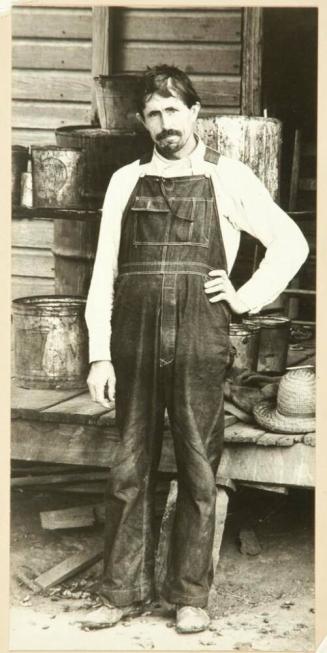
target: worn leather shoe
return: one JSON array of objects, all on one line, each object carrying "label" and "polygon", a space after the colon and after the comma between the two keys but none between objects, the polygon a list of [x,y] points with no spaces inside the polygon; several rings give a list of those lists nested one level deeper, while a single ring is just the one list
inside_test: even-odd
[{"label": "worn leather shoe", "polygon": [[177,632],[182,633],[191,633],[200,632],[207,629],[210,623],[210,619],[206,611],[200,607],[188,606],[184,606],[177,608],[176,619],[176,628]]},{"label": "worn leather shoe", "polygon": [[76,623],[80,625],[82,629],[89,630],[108,628],[117,624],[124,616],[136,616],[142,613],[143,609],[143,606],[132,605],[121,608],[108,604],[106,604],[90,612],[83,618],[74,623]]}]

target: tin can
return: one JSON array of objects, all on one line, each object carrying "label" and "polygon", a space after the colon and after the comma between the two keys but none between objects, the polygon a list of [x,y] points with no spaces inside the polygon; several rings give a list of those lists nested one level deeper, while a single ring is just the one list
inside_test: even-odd
[{"label": "tin can", "polygon": [[243,324],[230,323],[229,335],[231,351],[231,355],[233,359],[232,368],[235,370],[241,371],[245,369],[252,370],[256,370],[258,356],[259,338],[260,328],[249,327]]},{"label": "tin can", "polygon": [[287,360],[290,326],[291,322],[289,318],[281,316],[255,316],[252,318],[244,318],[242,323],[250,328],[260,328],[259,345],[257,368],[257,372],[265,372],[283,374],[285,371]]}]

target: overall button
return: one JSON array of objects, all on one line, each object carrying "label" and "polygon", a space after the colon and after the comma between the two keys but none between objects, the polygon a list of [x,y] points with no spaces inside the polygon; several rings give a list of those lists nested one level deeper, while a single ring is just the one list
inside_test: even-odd
[{"label": "overall button", "polygon": [[170,179],[163,179],[163,181],[164,185],[167,191],[172,190],[174,186],[174,182]]}]

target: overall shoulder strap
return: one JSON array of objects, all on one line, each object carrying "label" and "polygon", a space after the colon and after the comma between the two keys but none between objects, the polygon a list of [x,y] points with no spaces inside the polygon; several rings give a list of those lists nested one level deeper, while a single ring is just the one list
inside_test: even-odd
[{"label": "overall shoulder strap", "polygon": [[153,150],[150,150],[150,149],[145,152],[144,152],[140,158],[140,165],[144,165],[151,162],[153,154]]},{"label": "overall shoulder strap", "polygon": [[218,152],[212,148],[208,146],[206,146],[204,158],[205,161],[212,163],[216,165],[217,165],[218,161],[220,156]]}]

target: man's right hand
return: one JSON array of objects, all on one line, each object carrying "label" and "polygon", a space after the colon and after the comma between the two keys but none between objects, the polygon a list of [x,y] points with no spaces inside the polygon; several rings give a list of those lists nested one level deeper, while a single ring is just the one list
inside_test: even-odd
[{"label": "man's right hand", "polygon": [[[92,362],[87,380],[87,384],[89,389],[92,400],[99,403],[105,407],[109,407],[111,402],[115,400],[115,391],[116,379],[114,369],[111,361],[105,360],[97,361]],[[108,384],[108,400],[105,396],[105,388]]]}]

